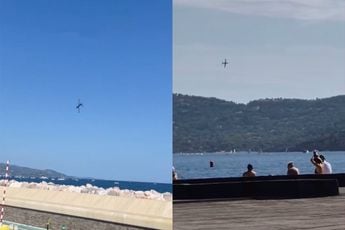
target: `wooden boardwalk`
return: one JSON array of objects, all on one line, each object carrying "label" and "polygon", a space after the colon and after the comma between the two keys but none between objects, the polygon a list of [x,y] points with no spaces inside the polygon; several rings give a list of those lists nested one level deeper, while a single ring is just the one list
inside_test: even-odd
[{"label": "wooden boardwalk", "polygon": [[188,203],[174,203],[173,208],[173,220],[174,229],[203,229],[207,230],[214,229],[254,230],[289,230],[293,229],[314,230],[345,230],[345,187],[340,188],[340,195],[336,196],[319,198],[270,200],[253,200],[249,199],[245,200],[217,201],[192,202]]}]

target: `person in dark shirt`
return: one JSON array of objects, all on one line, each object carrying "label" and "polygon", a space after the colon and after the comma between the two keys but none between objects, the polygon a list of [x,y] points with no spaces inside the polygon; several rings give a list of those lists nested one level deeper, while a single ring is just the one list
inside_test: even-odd
[{"label": "person in dark shirt", "polygon": [[243,173],[243,177],[254,177],[256,176],[256,172],[253,170],[253,166],[250,164],[248,164],[247,167],[247,171]]}]

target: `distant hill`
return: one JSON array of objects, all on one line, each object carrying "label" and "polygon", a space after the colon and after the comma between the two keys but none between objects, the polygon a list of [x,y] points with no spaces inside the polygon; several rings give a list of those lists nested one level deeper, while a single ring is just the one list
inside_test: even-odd
[{"label": "distant hill", "polygon": [[[29,168],[27,167],[23,167],[14,165],[10,165],[10,176],[13,177],[38,177],[58,178],[64,178],[69,177],[61,173],[57,172],[53,170],[48,169],[42,170]],[[0,175],[3,176],[5,175],[6,165],[7,164],[1,163],[0,164]]]},{"label": "distant hill", "polygon": [[264,99],[252,101],[247,104],[240,104],[228,101],[212,98],[174,94],[173,99],[173,153],[184,152],[210,152],[238,150],[249,151],[300,151],[316,149],[323,150],[345,150],[345,95],[322,99],[311,100],[291,99]]}]

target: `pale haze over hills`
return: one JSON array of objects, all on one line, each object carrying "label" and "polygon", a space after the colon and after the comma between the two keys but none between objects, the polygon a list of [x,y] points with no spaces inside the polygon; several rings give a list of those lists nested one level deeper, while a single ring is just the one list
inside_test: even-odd
[{"label": "pale haze over hills", "polygon": [[[173,88],[174,93],[212,97],[244,103],[261,98],[294,98],[309,99],[324,98],[344,94],[345,90],[345,10],[345,1],[311,1],[297,0],[275,1],[271,0],[262,2],[233,0],[229,1],[216,0],[212,1],[176,0],[174,4],[174,65]],[[230,64],[224,69],[221,63],[226,57]]]}]

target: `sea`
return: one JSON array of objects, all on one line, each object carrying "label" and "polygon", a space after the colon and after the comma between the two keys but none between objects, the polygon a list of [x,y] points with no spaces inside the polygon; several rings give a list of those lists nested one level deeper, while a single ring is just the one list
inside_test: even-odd
[{"label": "sea", "polygon": [[118,187],[123,190],[123,189],[127,189],[137,191],[145,191],[154,190],[161,193],[172,192],[172,184],[166,183],[139,182],[123,181],[104,180],[96,179],[73,178],[60,179],[52,178],[8,178],[13,179],[20,182],[32,182],[39,183],[43,181],[61,185],[69,185],[80,186],[88,184],[102,188],[106,189],[113,187]]},{"label": "sea", "polygon": [[[258,176],[275,175],[286,175],[287,171],[287,164],[289,161],[293,161],[295,166],[299,169],[300,174],[314,174],[314,167],[310,161],[313,155],[312,151],[310,152],[239,152],[203,153],[192,153],[194,154],[183,153],[173,154],[173,165],[177,173],[179,179],[211,178],[222,177],[240,177],[247,167],[249,163],[253,165],[254,169]],[[328,162],[332,164],[333,173],[345,173],[345,151],[326,151],[322,153]],[[214,167],[210,167],[210,161],[214,162]]]}]

